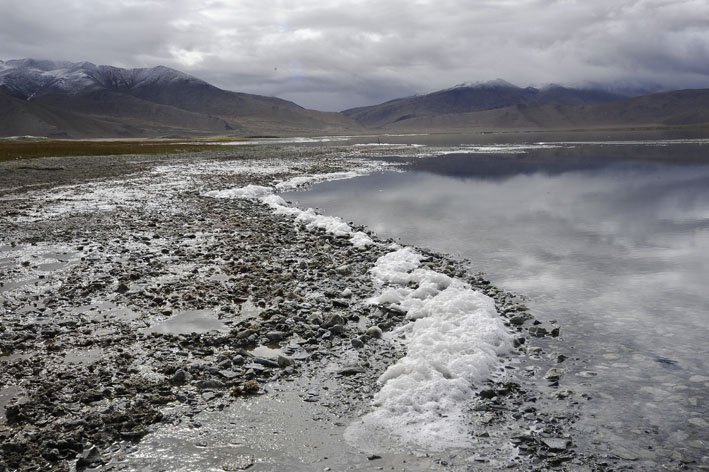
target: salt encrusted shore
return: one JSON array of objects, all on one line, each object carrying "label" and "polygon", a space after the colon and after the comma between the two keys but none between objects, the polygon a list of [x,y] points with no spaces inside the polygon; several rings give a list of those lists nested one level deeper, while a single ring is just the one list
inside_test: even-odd
[{"label": "salt encrusted shore", "polygon": [[[378,380],[411,371],[413,361],[400,363],[396,372],[386,370],[406,357],[411,313],[426,308],[415,304],[452,286],[469,306],[483,306],[480,320],[491,318],[496,333],[484,342],[465,337],[462,354],[472,364],[481,352],[487,358],[472,375],[462,365],[438,366],[443,389],[454,385],[455,394],[444,402],[459,402],[452,411],[469,419],[464,431],[458,426],[450,445],[473,451],[453,457],[445,452],[422,459],[429,466],[452,470],[543,469],[606,470],[613,465],[576,451],[567,430],[575,415],[573,393],[557,387],[563,372],[552,352],[558,326],[540,326],[517,297],[499,290],[463,262],[423,249],[409,250],[408,264],[399,274],[371,274],[379,261],[401,248],[349,223],[293,208],[274,193],[318,181],[393,168],[405,162],[382,158],[386,150],[368,153],[337,146],[268,146],[190,155],[35,159],[0,164],[0,320],[0,444],[0,470],[133,470],[129,459],[149,432],[182,424],[199,429],[199,414],[247,401],[291,380],[312,379],[328,384],[326,403],[322,391],[302,391],[303,402],[322,402],[333,418],[360,426],[349,434],[362,437],[369,422],[384,428],[391,417],[377,423],[376,407],[390,401]],[[259,464],[259,458],[237,451],[223,458],[222,470],[238,470]],[[387,460],[385,452],[363,453],[366,460]],[[420,410],[426,397],[419,392],[409,410]],[[537,391],[534,378],[545,378],[548,391]],[[472,298],[465,290],[492,297]],[[436,432],[446,436],[445,420]],[[408,416],[410,424],[423,419]]]}]

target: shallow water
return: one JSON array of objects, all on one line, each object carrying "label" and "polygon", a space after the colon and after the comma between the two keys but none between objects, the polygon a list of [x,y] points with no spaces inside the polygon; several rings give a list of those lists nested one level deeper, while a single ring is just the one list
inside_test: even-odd
[{"label": "shallow water", "polygon": [[706,463],[708,441],[709,359],[709,291],[709,148],[701,143],[628,143],[599,145],[568,145],[500,154],[468,154],[464,148],[437,149],[424,155],[441,155],[418,160],[407,173],[382,173],[356,179],[318,184],[310,192],[283,194],[284,198],[369,227],[380,235],[470,259],[472,270],[485,272],[497,286],[529,297],[528,304],[538,319],[560,321],[562,354],[581,360],[567,369],[560,386],[593,397],[585,404],[573,437],[582,449],[604,452],[633,461],[648,470],[666,463]]}]

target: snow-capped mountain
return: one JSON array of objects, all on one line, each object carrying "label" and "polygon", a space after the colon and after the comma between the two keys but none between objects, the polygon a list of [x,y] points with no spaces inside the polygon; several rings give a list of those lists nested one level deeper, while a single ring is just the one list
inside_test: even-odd
[{"label": "snow-capped mountain", "polygon": [[116,90],[134,90],[148,85],[165,84],[180,82],[191,82],[197,84],[206,84],[206,82],[173,69],[162,66],[150,68],[126,69],[103,65],[98,66],[89,62],[74,63],[70,62],[27,59],[0,61],[0,88],[10,95],[27,100],[49,94],[74,94],[103,89]]},{"label": "snow-capped mountain", "polygon": [[192,76],[164,66],[148,68],[128,69],[85,62],[71,62],[29,59],[0,61],[0,136],[37,135],[64,137],[114,137],[213,134],[321,134],[331,132],[339,133],[359,129],[359,124],[340,114],[307,110],[294,103],[276,98],[223,90]]},{"label": "snow-capped mountain", "polygon": [[444,90],[451,90],[463,88],[483,89],[508,88],[518,88],[517,86],[503,79],[499,78],[498,79],[487,81],[467,82],[456,85]]}]

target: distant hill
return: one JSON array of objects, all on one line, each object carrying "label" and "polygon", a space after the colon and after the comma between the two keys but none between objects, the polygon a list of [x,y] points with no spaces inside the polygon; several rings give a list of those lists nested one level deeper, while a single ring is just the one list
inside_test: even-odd
[{"label": "distant hill", "polygon": [[522,88],[513,85],[503,80],[499,79],[494,81],[474,84],[464,84],[451,88],[423,95],[394,100],[378,105],[347,110],[342,112],[363,125],[373,127],[381,127],[413,119],[419,121],[447,115],[455,115],[493,110],[520,105],[559,105],[568,106],[607,103],[624,97],[600,90],[588,90],[572,89],[555,85],[539,89],[530,87]]},{"label": "distant hill", "polygon": [[522,88],[500,79],[486,83],[465,84],[423,95],[401,98],[377,105],[350,109],[340,113],[329,113],[306,109],[294,103],[277,98],[222,90],[200,79],[167,67],[126,69],[83,62],[77,63],[27,59],[0,61],[0,136],[30,135],[67,138],[184,136],[203,135],[277,135],[352,134],[382,130],[422,132],[512,129],[560,129],[647,126],[675,126],[709,124],[709,90],[684,90],[650,94],[630,98],[600,89],[582,89],[551,85],[541,88]]},{"label": "distant hill", "polygon": [[142,69],[125,69],[109,66],[97,66],[89,62],[74,63],[24,59],[0,62],[0,102],[3,112],[0,118],[0,136],[23,135],[39,135],[61,137],[147,137],[163,135],[236,134],[279,134],[330,133],[359,130],[361,126],[342,114],[307,110],[291,102],[277,98],[226,91],[179,71],[162,66]]},{"label": "distant hill", "polygon": [[369,128],[421,131],[426,130],[506,129],[556,129],[614,127],[648,125],[676,126],[709,123],[709,90],[684,90],[658,93],[630,98],[599,89],[576,89],[553,85],[541,89],[517,87],[499,79],[495,81],[480,84],[462,85],[424,95],[398,99],[377,105],[346,110],[342,113]]}]

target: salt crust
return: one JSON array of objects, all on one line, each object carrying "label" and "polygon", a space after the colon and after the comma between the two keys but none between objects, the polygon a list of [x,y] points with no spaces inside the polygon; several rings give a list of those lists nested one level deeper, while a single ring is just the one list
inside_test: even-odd
[{"label": "salt crust", "polygon": [[402,338],[407,351],[407,355],[388,368],[378,380],[383,385],[373,400],[373,410],[347,429],[346,438],[365,447],[372,444],[372,434],[396,439],[400,444],[421,447],[432,450],[470,446],[471,439],[464,410],[474,391],[474,387],[492,376],[500,364],[500,357],[512,349],[512,338],[498,316],[492,299],[474,290],[466,283],[435,271],[419,268],[425,257],[410,248],[399,248],[379,258],[371,273],[376,285],[382,288],[380,294],[368,300],[372,304],[388,303],[404,311],[410,323],[394,331],[389,337]]},{"label": "salt crust", "polygon": [[208,192],[204,195],[216,198],[245,198],[256,199],[267,205],[278,215],[287,215],[293,217],[296,223],[303,223],[308,230],[321,229],[335,236],[350,236],[351,243],[356,247],[364,247],[374,243],[365,233],[358,231],[353,231],[351,227],[338,217],[328,216],[318,214],[311,208],[304,210],[289,206],[283,198],[273,193],[273,188],[255,185],[248,185],[247,187]]}]

